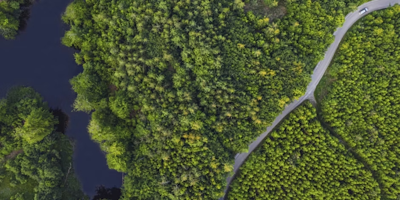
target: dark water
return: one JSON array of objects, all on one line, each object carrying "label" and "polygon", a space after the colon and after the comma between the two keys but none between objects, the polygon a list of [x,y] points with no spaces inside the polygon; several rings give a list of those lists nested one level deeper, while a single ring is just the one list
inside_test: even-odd
[{"label": "dark water", "polygon": [[40,0],[32,6],[25,30],[20,33],[14,40],[7,41],[0,37],[0,96],[4,97],[8,89],[14,85],[18,85],[31,86],[44,97],[51,107],[56,108],[61,108],[65,113],[69,115],[70,122],[66,134],[72,137],[76,140],[76,146],[74,158],[75,162],[75,169],[83,187],[84,192],[91,196],[95,193],[95,186],[102,184],[108,187],[121,186],[121,173],[108,169],[104,154],[100,151],[99,146],[90,139],[86,129],[89,119],[89,115],[81,112],[71,112],[75,95],[69,83],[69,79],[81,72],[81,67],[75,64],[73,56],[74,50],[63,46],[60,41],[67,27],[61,22],[61,15],[71,0]]}]

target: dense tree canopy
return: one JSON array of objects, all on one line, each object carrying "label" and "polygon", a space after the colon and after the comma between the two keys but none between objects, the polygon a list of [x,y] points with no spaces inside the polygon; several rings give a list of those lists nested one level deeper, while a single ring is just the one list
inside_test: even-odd
[{"label": "dense tree canopy", "polygon": [[0,0],[0,35],[1,35],[7,39],[9,39],[14,38],[18,31],[20,22],[19,19],[21,11],[20,8],[22,3],[23,5],[24,1],[25,0]]},{"label": "dense tree canopy", "polygon": [[333,39],[332,33],[344,20],[344,15],[362,1],[339,0],[335,1],[285,0],[286,14],[283,18],[272,21],[267,17],[255,14],[244,8],[249,1],[235,0],[76,0],[66,8],[63,20],[72,27],[61,40],[65,45],[79,49],[75,56],[76,62],[83,65],[84,71],[70,81],[77,94],[74,109],[89,112],[94,110],[90,124],[88,128],[92,138],[98,142],[106,153],[109,167],[127,173],[123,190],[123,199],[194,199],[215,199],[223,195],[226,176],[232,171],[233,155],[238,152],[247,151],[247,145],[262,133],[287,104],[303,94],[310,79],[311,72]]},{"label": "dense tree canopy", "polygon": [[309,102],[306,102],[296,109],[273,131],[268,136],[262,145],[250,155],[248,159],[242,166],[239,173],[231,185],[231,189],[228,194],[228,199],[246,200],[251,199],[327,199],[379,199],[380,191],[379,184],[372,178],[372,173],[367,170],[361,162],[357,161],[336,138],[331,136],[327,130],[322,127],[316,116],[316,111]]},{"label": "dense tree canopy", "polygon": [[400,66],[400,42],[399,38],[400,32],[400,6],[397,5],[383,11],[374,12],[363,19],[348,32],[346,38],[341,45],[337,55],[334,60],[323,86],[329,89],[320,95],[327,95],[322,99],[321,106],[323,118],[343,139],[369,166],[378,177],[384,195],[390,199],[400,199],[400,139],[399,135],[400,123]]},{"label": "dense tree canopy", "polygon": [[31,200],[42,200],[57,199],[59,200],[84,199],[85,196],[80,189],[80,185],[75,177],[72,165],[72,155],[73,151],[71,141],[61,133],[55,132],[56,128],[59,123],[56,117],[50,112],[49,108],[38,93],[36,93],[32,88],[16,87],[10,90],[5,99],[0,100],[0,199]]}]

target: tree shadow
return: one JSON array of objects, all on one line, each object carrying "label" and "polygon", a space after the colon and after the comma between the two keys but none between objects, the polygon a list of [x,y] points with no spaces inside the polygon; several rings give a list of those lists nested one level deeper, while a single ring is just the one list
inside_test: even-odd
[{"label": "tree shadow", "polygon": [[31,6],[38,0],[25,0],[23,4],[21,4],[20,9],[19,21],[20,21],[18,32],[21,32],[25,30],[27,26],[27,23],[30,17],[30,12]]},{"label": "tree shadow", "polygon": [[64,135],[69,123],[69,116],[63,112],[60,108],[54,108],[56,109],[51,108],[50,111],[57,118],[59,122],[58,123],[55,127],[56,128],[56,132],[62,132]]},{"label": "tree shadow", "polygon": [[119,200],[119,199],[121,196],[121,189],[116,187],[108,188],[102,185],[96,187],[96,194],[93,198],[92,200],[100,200],[104,199],[111,200]]}]

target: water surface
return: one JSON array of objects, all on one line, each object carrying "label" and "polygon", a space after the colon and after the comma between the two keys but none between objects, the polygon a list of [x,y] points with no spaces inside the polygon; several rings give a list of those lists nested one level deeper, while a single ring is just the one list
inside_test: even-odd
[{"label": "water surface", "polygon": [[74,157],[75,163],[75,170],[81,182],[84,192],[91,196],[94,194],[95,186],[102,184],[108,187],[121,186],[122,180],[121,174],[113,170],[109,170],[106,161],[104,154],[100,151],[98,144],[91,141],[86,128],[89,121],[89,115],[81,112],[71,112],[75,94],[71,89],[69,79],[81,72],[82,68],[75,64],[73,56],[74,50],[62,45],[60,41],[67,27],[61,20],[61,15],[71,0],[41,0],[33,4],[30,13],[30,17],[24,30],[13,40],[6,40],[0,37],[0,97],[4,97],[7,91],[11,86],[18,85],[30,86],[40,93],[52,108],[61,108],[65,113],[69,115],[70,122],[66,134],[72,137],[76,140],[76,145]]}]

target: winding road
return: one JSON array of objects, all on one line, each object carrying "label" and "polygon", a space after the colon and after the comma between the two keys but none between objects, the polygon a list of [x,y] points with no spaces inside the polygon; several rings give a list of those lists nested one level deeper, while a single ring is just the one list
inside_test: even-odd
[{"label": "winding road", "polygon": [[[294,110],[298,106],[306,100],[310,100],[313,104],[315,101],[314,92],[319,82],[323,76],[333,57],[339,45],[345,34],[357,20],[368,14],[373,11],[380,10],[391,6],[395,4],[400,4],[400,0],[373,0],[359,6],[357,10],[349,14],[345,17],[345,21],[342,27],[338,28],[333,34],[335,38],[334,42],[330,45],[326,52],[323,60],[318,63],[313,72],[312,76],[312,80],[308,86],[305,94],[297,100],[286,106],[285,110],[278,116],[275,119],[272,125],[268,127],[266,131],[257,138],[254,142],[249,145],[248,153],[240,153],[235,156],[234,173],[233,177],[227,177],[227,186],[225,190],[225,195],[232,181],[236,175],[240,167],[245,161],[250,154],[257,148],[264,139],[275,127],[288,114]],[[368,12],[364,13],[363,15],[359,15],[359,11],[367,6]],[[224,199],[226,197],[222,197],[220,200]]]}]

